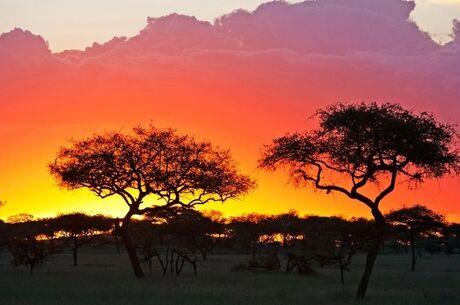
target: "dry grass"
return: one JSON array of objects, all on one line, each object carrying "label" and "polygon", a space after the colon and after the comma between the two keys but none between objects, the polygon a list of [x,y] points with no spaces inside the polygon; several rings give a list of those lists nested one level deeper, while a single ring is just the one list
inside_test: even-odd
[{"label": "dry grass", "polygon": [[307,304],[322,305],[361,304],[384,305],[460,305],[460,256],[425,256],[419,262],[417,272],[409,272],[409,257],[404,255],[382,255],[378,259],[366,301],[357,301],[353,296],[362,269],[363,257],[356,258],[351,271],[346,273],[346,284],[343,288],[340,284],[338,271],[334,269],[319,269],[318,276],[302,276],[291,274],[271,273],[235,272],[230,271],[232,265],[246,258],[242,256],[220,255],[211,255],[208,261],[199,263],[198,276],[194,276],[190,268],[186,270],[178,277],[171,275],[163,276],[158,268],[142,280],[137,280],[131,275],[126,254],[112,254],[112,249],[98,250],[85,249],[82,253],[80,260],[81,265],[75,268],[71,266],[71,258],[69,254],[57,255],[54,260],[31,276],[24,270],[11,267],[6,253],[0,254],[0,305],[71,305],[75,304],[96,305],[129,305],[133,304],[165,305],[212,304],[221,305],[258,304],[271,305]]}]

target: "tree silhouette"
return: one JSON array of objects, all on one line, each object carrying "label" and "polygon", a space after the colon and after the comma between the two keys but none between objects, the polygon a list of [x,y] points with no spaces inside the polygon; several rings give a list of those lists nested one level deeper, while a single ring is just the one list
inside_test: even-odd
[{"label": "tree silhouette", "polygon": [[209,253],[212,251],[216,244],[216,239],[213,235],[223,233],[223,225],[214,221],[210,218],[205,216],[201,212],[190,209],[178,209],[176,210],[171,210],[171,212],[163,215],[162,219],[162,223],[168,233],[175,239],[176,243],[193,252],[199,251],[203,259],[206,260]]},{"label": "tree silhouette", "polygon": [[131,237],[142,260],[144,264],[147,264],[151,273],[152,270],[152,259],[158,254],[157,245],[162,242],[162,233],[160,229],[158,224],[154,223],[147,219],[143,219],[131,222],[130,233]]},{"label": "tree silhouette", "polygon": [[451,223],[444,228],[443,236],[444,238],[444,248],[447,254],[451,254],[455,253],[456,250],[460,250],[460,224],[458,223]]},{"label": "tree silhouette", "polygon": [[411,249],[412,260],[411,265],[411,270],[415,272],[416,257],[415,252],[416,244],[416,240],[423,235],[425,236],[439,233],[440,234],[445,226],[444,216],[433,211],[422,205],[416,205],[412,207],[404,207],[397,210],[393,210],[386,215],[388,222],[408,233],[408,237]]},{"label": "tree silhouette", "polygon": [[233,241],[243,252],[247,254],[251,254],[252,258],[255,259],[257,254],[261,255],[260,254],[260,237],[264,234],[265,224],[269,216],[258,214],[253,213],[246,215],[242,215],[238,217],[234,217],[229,220],[228,228],[230,232],[230,237]]},{"label": "tree silhouette", "polygon": [[301,237],[303,232],[302,221],[298,215],[296,211],[292,210],[287,213],[275,215],[270,219],[272,223],[275,228],[275,232],[281,235],[281,244],[283,247],[287,247],[295,245],[297,239]]},{"label": "tree silhouette", "polygon": [[[453,147],[456,134],[453,126],[437,122],[432,115],[425,113],[418,114],[404,109],[400,105],[392,104],[361,103],[348,105],[336,104],[318,112],[320,127],[311,131],[288,135],[275,139],[271,145],[266,146],[258,165],[262,168],[273,170],[280,167],[290,168],[290,176],[294,184],[301,186],[308,184],[319,190],[341,193],[352,199],[360,201],[369,208],[375,221],[375,230],[373,246],[369,249],[364,272],[357,290],[357,298],[364,298],[374,263],[384,236],[385,218],[379,207],[382,200],[394,190],[398,179],[403,178],[412,183],[420,183],[429,178],[438,178],[451,173],[459,174],[459,153]],[[384,185],[383,190],[369,189],[369,185]]]},{"label": "tree silhouette", "polygon": [[91,242],[97,235],[110,230],[113,225],[113,221],[105,216],[99,215],[92,216],[81,213],[71,213],[69,214],[62,214],[48,221],[55,232],[59,233],[70,243],[73,256],[73,265],[77,267],[78,261],[78,250],[83,245]]},{"label": "tree silhouette", "polygon": [[103,199],[118,194],[130,208],[120,223],[117,223],[117,229],[123,240],[136,276],[143,277],[143,272],[133,244],[129,236],[129,224],[133,215],[151,214],[174,207],[183,207],[190,208],[210,202],[222,202],[246,193],[254,187],[254,183],[249,177],[239,174],[228,151],[213,147],[209,142],[197,141],[192,137],[178,134],[172,129],[161,130],[151,126],[147,128],[136,127],[131,135],[114,132],[93,136],[84,140],[74,141],[70,147],[64,147],[60,149],[54,162],[49,165],[51,174],[56,178],[61,187],[68,189],[87,188]]},{"label": "tree silhouette", "polygon": [[[19,217],[12,217],[15,221],[7,224],[6,244],[12,258],[13,265],[17,267],[22,265],[28,267],[30,271],[30,275],[38,267],[44,264],[57,250],[50,241],[39,237],[46,235],[47,231],[45,222],[41,220],[32,220],[30,215],[24,214]],[[27,217],[23,217],[22,216],[27,215]]]}]

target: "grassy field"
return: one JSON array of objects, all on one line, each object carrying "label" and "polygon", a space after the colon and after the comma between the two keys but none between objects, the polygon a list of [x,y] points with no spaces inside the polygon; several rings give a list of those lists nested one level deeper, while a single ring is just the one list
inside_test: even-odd
[{"label": "grassy field", "polygon": [[82,251],[80,258],[80,266],[73,268],[70,254],[58,254],[54,259],[31,276],[27,270],[12,268],[7,253],[0,254],[0,305],[45,305],[66,304],[105,305],[156,304],[161,305],[214,304],[218,305],[259,304],[270,305],[306,304],[323,305],[357,304],[420,305],[460,305],[460,256],[424,256],[419,260],[416,273],[409,270],[409,255],[380,255],[370,285],[367,299],[360,301],[355,300],[354,293],[362,269],[363,257],[355,257],[351,270],[345,274],[346,285],[341,287],[338,271],[334,269],[318,269],[318,276],[303,276],[292,274],[256,272],[232,272],[231,266],[247,258],[243,256],[221,255],[211,255],[207,262],[199,262],[197,276],[193,275],[190,266],[185,266],[182,274],[178,278],[174,275],[163,276],[157,268],[144,279],[138,280],[132,275],[125,254],[108,254],[112,251],[95,251],[88,249]]}]

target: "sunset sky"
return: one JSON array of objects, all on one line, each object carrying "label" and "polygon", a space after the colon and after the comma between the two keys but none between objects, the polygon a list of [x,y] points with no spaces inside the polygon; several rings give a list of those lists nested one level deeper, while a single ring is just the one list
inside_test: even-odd
[{"label": "sunset sky", "polygon": [[[53,215],[58,212],[83,211],[121,216],[127,209],[118,198],[100,200],[86,190],[70,191],[60,190],[49,174],[46,165],[52,161],[59,147],[67,144],[70,138],[78,139],[109,130],[128,132],[133,126],[152,123],[159,127],[171,127],[230,149],[242,172],[258,180],[258,189],[238,201],[210,205],[205,209],[219,209],[229,215],[253,212],[278,213],[296,209],[302,214],[369,216],[369,212],[361,203],[351,201],[340,195],[328,195],[308,189],[296,189],[287,184],[286,172],[266,173],[255,169],[261,148],[275,137],[314,126],[315,122],[310,118],[316,109],[338,101],[359,101],[397,102],[412,110],[433,112],[440,121],[460,124],[460,23],[452,21],[460,18],[460,0],[422,0],[415,3],[397,0],[323,0],[293,3],[275,2],[257,6],[264,1],[234,0],[176,0],[166,1],[78,0],[0,0],[0,80],[0,199],[8,202],[0,210],[0,217],[26,212],[40,217]],[[458,177],[427,182],[423,187],[410,190],[403,184],[382,203],[385,211],[406,204],[420,203],[448,215],[449,220],[460,221],[460,206],[458,202]]]}]

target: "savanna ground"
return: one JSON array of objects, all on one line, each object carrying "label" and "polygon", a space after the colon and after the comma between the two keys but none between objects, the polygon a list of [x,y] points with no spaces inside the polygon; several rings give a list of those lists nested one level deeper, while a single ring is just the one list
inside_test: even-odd
[{"label": "savanna ground", "polygon": [[199,304],[236,305],[241,304],[286,305],[293,304],[338,305],[342,304],[435,305],[460,305],[460,255],[425,255],[419,260],[416,272],[410,272],[410,255],[381,255],[378,259],[371,281],[368,296],[364,301],[358,301],[353,297],[364,262],[364,256],[355,257],[350,271],[345,274],[345,287],[341,286],[338,270],[334,268],[317,269],[319,274],[313,276],[279,273],[255,272],[235,272],[230,270],[233,265],[248,258],[241,255],[211,255],[206,262],[200,261],[198,267],[198,275],[194,276],[191,267],[186,265],[180,276],[170,275],[163,276],[157,263],[152,273],[147,272],[147,277],[141,280],[135,279],[131,272],[126,254],[117,254],[111,249],[94,249],[86,248],[81,251],[78,267],[73,267],[70,253],[57,254],[46,266],[42,267],[32,275],[25,269],[11,267],[7,252],[0,253],[0,305],[72,305],[76,304],[95,305],[122,305],[141,304],[176,305]]}]

